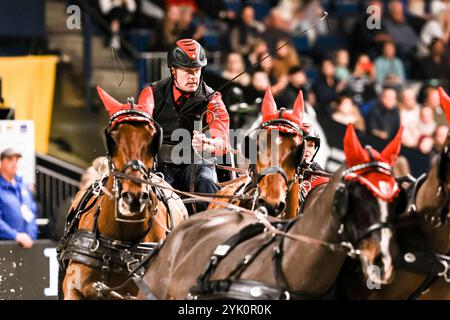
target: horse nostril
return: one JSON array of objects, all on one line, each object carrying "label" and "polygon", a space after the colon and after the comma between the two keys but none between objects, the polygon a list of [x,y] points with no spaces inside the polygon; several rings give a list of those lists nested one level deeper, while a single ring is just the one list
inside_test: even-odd
[{"label": "horse nostril", "polygon": [[123,200],[127,203],[131,203],[132,199],[132,197],[130,193],[128,192],[123,192],[121,196]]},{"label": "horse nostril", "polygon": [[266,207],[267,207],[267,204],[264,199],[260,198],[258,198],[256,204],[257,202],[257,207],[261,206]]},{"label": "horse nostril", "polygon": [[279,213],[281,213],[285,210],[286,206],[286,203],[284,202],[280,202],[280,203],[277,209]]}]

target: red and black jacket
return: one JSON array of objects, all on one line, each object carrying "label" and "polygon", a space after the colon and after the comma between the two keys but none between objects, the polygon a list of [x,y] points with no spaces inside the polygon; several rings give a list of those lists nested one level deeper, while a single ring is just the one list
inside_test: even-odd
[{"label": "red and black jacket", "polygon": [[[194,127],[195,123],[199,123],[202,113],[208,110],[213,111],[215,116],[213,122],[213,116],[209,113],[205,116],[206,120],[203,127],[210,123],[209,131],[212,138],[218,138],[222,140],[224,146],[229,145],[229,116],[219,92],[212,94],[214,90],[201,81],[197,91],[189,95],[186,100],[182,105],[178,106],[174,99],[173,88],[173,79],[169,77],[153,83],[149,86],[153,89],[155,104],[153,118],[160,124],[164,131],[163,140],[163,144],[176,145],[181,140],[172,140],[172,134],[175,130],[180,128],[185,129],[190,133],[192,138],[192,131],[200,129]],[[226,153],[225,149],[215,153]]]}]

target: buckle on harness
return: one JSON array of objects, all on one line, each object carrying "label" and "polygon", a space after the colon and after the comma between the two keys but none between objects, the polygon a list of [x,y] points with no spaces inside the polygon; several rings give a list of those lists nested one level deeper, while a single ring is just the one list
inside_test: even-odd
[{"label": "buckle on harness", "polygon": [[230,250],[230,246],[228,245],[218,245],[214,251],[213,254],[219,256],[225,256],[228,252]]}]

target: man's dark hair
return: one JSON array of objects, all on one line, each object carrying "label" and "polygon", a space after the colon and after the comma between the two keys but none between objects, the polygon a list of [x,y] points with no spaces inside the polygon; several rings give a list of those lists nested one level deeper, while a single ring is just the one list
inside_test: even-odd
[{"label": "man's dark hair", "polygon": [[288,75],[292,75],[299,72],[303,72],[305,70],[299,65],[295,65],[297,66],[293,66],[288,69]]}]

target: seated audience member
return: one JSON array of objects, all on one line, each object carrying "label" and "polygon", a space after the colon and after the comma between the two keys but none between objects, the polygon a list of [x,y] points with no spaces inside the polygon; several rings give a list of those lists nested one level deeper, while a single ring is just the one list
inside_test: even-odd
[{"label": "seated audience member", "polygon": [[338,81],[345,80],[351,75],[349,68],[350,60],[349,53],[346,49],[341,49],[336,52],[336,59],[335,57],[336,63],[336,78]]},{"label": "seated audience member", "polygon": [[241,54],[246,55],[250,53],[251,49],[255,44],[258,38],[260,38],[265,29],[263,24],[255,20],[255,14],[254,10],[252,6],[245,6],[241,12],[241,16],[236,26],[232,28],[230,34],[230,38],[231,48],[233,51],[243,53]]},{"label": "seated audience member", "polygon": [[370,59],[367,55],[364,54],[358,57],[353,73],[345,80],[346,86],[345,90],[347,93],[358,106],[364,104],[364,102],[372,100],[377,98],[377,95],[375,91],[375,78],[376,72],[375,67],[372,63]]},{"label": "seated audience member", "polygon": [[338,100],[336,111],[333,112],[332,117],[333,120],[342,124],[346,125],[353,122],[355,128],[361,131],[365,131],[365,124],[364,120],[359,111],[357,106],[353,102],[351,98],[346,96],[341,96]]},{"label": "seated audience member", "polygon": [[381,94],[378,102],[370,111],[367,117],[366,125],[368,132],[382,139],[392,139],[397,132],[400,126],[400,118],[397,101],[397,94],[395,90],[391,88],[384,88]]},{"label": "seated audience member", "polygon": [[437,125],[448,125],[445,114],[441,106],[440,101],[439,93],[437,88],[433,87],[430,87],[425,89],[425,98],[423,103],[423,107],[430,107],[433,111],[434,119]]},{"label": "seated audience member", "polygon": [[232,52],[227,55],[226,68],[222,73],[222,77],[228,80],[233,80],[236,76],[241,75],[232,81],[239,84],[243,86],[248,86],[250,83],[250,77],[247,73],[241,74],[245,69],[243,58],[241,54],[237,52]]},{"label": "seated audience member", "polygon": [[99,4],[101,12],[105,15],[110,22],[110,28],[112,35],[110,42],[111,47],[117,50],[121,48],[120,37],[119,35],[121,26],[125,21],[130,19],[132,15],[136,10],[136,0],[99,0]]},{"label": "seated audience member", "polygon": [[331,115],[332,110],[331,107],[331,103],[337,101],[340,92],[342,92],[345,87],[346,83],[344,81],[338,82],[335,76],[336,69],[333,62],[329,59],[325,59],[322,63],[321,72],[318,78],[315,82],[313,86],[313,90],[317,100],[317,113],[320,115]]},{"label": "seated audience member", "polygon": [[422,136],[419,140],[418,149],[422,154],[426,154],[426,155],[431,153],[433,149],[434,143],[434,141],[432,137],[428,136]]},{"label": "seated audience member", "polygon": [[36,220],[37,211],[36,204],[31,191],[27,185],[23,182],[22,178],[17,175],[18,163],[22,156],[21,153],[9,147],[0,154],[0,160],[1,164],[0,171],[0,239],[5,240],[14,240],[20,245],[25,248],[31,248],[33,245],[33,239],[37,239],[38,231]]},{"label": "seated audience member", "polygon": [[423,107],[421,110],[419,123],[417,128],[420,133],[421,136],[432,136],[436,128],[436,123],[434,120],[433,114],[433,110],[429,107]]},{"label": "seated audience member", "polygon": [[430,45],[430,54],[419,61],[419,65],[417,69],[418,74],[417,77],[422,80],[427,79],[443,79],[447,80],[450,72],[450,60],[448,56],[446,44],[442,39],[434,38]]},{"label": "seated audience member", "polygon": [[[302,91],[303,95],[304,101],[314,106],[314,101],[315,97],[310,88],[306,74],[303,69],[299,66],[294,66],[289,69],[288,76],[289,83],[288,84],[283,91],[280,92],[275,98],[278,106],[283,106],[287,108],[292,108],[300,90]],[[305,105],[306,109],[306,113],[310,110],[308,105]]]},{"label": "seated audience member", "polygon": [[420,115],[421,111],[420,107],[417,102],[416,97],[414,90],[410,88],[407,88],[402,91],[401,96],[401,101],[399,105],[400,109],[400,122],[404,129],[402,137],[402,141],[403,145],[408,147],[415,148],[417,147],[421,133],[417,128],[419,124]]},{"label": "seated audience member", "polygon": [[396,57],[396,50],[394,42],[386,42],[383,47],[383,54],[375,59],[376,75],[377,81],[381,83],[385,83],[400,84],[404,82],[406,77],[405,72],[404,66],[401,60]]}]

